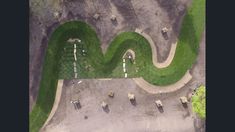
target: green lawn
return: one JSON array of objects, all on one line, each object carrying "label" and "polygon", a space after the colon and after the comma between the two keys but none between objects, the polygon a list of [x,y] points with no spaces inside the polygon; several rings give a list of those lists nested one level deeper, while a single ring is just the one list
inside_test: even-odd
[{"label": "green lawn", "polygon": [[[183,21],[175,56],[172,62],[168,67],[160,69],[156,68],[152,63],[152,55],[150,45],[144,37],[134,32],[123,32],[116,36],[111,43],[105,54],[102,54],[100,43],[95,31],[86,23],[78,21],[67,22],[57,28],[51,36],[49,41],[43,66],[42,79],[41,77],[40,87],[36,104],[30,114],[30,132],[38,132],[47,118],[54,102],[56,87],[58,79],[68,79],[73,78],[73,45],[66,42],[69,38],[78,38],[82,40],[82,44],[78,44],[79,48],[87,50],[87,56],[82,56],[77,54],[78,61],[77,66],[79,78],[121,77],[125,76],[122,70],[122,56],[127,49],[131,49],[135,51],[136,55],[136,64],[127,63],[127,69],[130,76],[127,77],[142,77],[149,82],[156,85],[164,85],[171,84],[179,80],[184,75],[187,70],[191,68],[195,61],[198,53],[198,49],[201,36],[204,29],[205,19],[205,0],[193,0],[192,6],[188,11]],[[89,65],[89,69],[85,68]],[[138,72],[136,72],[136,68],[138,68]]]}]

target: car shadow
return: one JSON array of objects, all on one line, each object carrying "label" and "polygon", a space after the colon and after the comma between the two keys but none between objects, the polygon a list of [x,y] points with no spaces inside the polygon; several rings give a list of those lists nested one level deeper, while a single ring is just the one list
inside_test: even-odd
[{"label": "car shadow", "polygon": [[88,116],[85,115],[84,118],[85,120],[88,119]]},{"label": "car shadow", "polygon": [[182,104],[185,109],[189,108],[188,107],[188,104],[186,103],[184,103]]},{"label": "car shadow", "polygon": [[136,99],[132,99],[134,100],[130,100],[131,104],[134,106],[138,105],[137,104]]},{"label": "car shadow", "polygon": [[109,106],[105,106],[107,107],[103,107],[103,111],[107,113],[111,112],[110,111]]},{"label": "car shadow", "polygon": [[73,103],[75,110],[77,110],[81,109],[81,104],[79,103]]},{"label": "car shadow", "polygon": [[160,113],[163,113],[164,111],[163,107],[161,106],[159,107],[157,107]]},{"label": "car shadow", "polygon": [[112,24],[115,26],[119,25],[118,24],[117,20],[111,20]]},{"label": "car shadow", "polygon": [[167,39],[169,38],[167,33],[163,33],[162,31],[162,35],[165,40],[169,40]]}]

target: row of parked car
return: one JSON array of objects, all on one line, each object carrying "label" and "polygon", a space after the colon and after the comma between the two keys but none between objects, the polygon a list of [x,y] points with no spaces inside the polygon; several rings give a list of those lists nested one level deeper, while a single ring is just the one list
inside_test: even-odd
[{"label": "row of parked car", "polygon": [[[128,93],[128,95],[127,95],[131,103],[134,104],[136,100],[135,99],[135,95],[132,93]],[[187,105],[188,101],[187,97],[183,96],[181,98],[180,96],[180,101],[183,105]],[[162,102],[160,101],[162,100],[156,100],[155,103],[157,107],[161,107],[162,109],[163,105]],[[101,106],[103,109],[107,108],[108,106],[108,104],[104,101],[102,101]],[[114,93],[112,92],[111,92],[107,95],[112,98],[114,97]]]},{"label": "row of parked car", "polygon": [[[127,96],[131,103],[131,104],[135,105],[136,103],[136,99],[134,94],[132,93],[128,93]],[[79,100],[74,100],[70,102],[73,104],[74,104],[75,109],[79,109],[81,106]],[[183,96],[179,98],[180,101],[184,106],[187,105],[188,101],[187,97]],[[161,100],[157,100],[153,103],[155,103],[157,107],[162,109],[163,108],[163,104]],[[108,107],[108,103],[107,103],[104,101],[102,101],[101,106],[105,111]],[[113,93],[112,91],[108,93],[108,95],[110,98],[114,98],[114,91]]]}]

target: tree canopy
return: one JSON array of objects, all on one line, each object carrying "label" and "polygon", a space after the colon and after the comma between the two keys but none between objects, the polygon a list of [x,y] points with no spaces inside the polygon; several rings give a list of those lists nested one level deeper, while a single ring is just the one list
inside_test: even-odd
[{"label": "tree canopy", "polygon": [[200,118],[205,118],[206,114],[206,97],[205,90],[206,92],[205,87],[206,86],[201,85],[203,86],[200,86],[197,90],[195,94],[192,98],[192,102],[193,110],[196,114],[197,113]]}]

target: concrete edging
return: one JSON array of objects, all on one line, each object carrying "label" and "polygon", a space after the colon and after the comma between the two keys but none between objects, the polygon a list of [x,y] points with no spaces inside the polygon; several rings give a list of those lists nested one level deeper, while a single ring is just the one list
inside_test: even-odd
[{"label": "concrete edging", "polygon": [[154,65],[158,68],[164,68],[170,65],[174,57],[177,45],[177,42],[172,44],[171,47],[170,51],[167,58],[164,62],[159,63],[157,59],[157,52],[156,47],[151,37],[140,29],[136,28],[135,31],[137,33],[141,35],[147,39],[151,47],[152,53],[152,60]]},{"label": "concrete edging", "polygon": [[53,106],[53,107],[46,121],[40,130],[40,131],[47,125],[54,115],[59,105],[60,100],[62,93],[62,89],[64,80],[60,79],[61,80],[58,80],[56,93],[55,100]]},{"label": "concrete edging", "polygon": [[[176,91],[181,88],[192,79],[192,77],[188,70],[186,73],[180,80],[173,84],[165,86],[156,86],[151,84],[146,81],[141,77],[142,78],[135,78],[133,79],[137,85],[138,85],[143,89],[149,93],[153,94],[162,93],[168,93]],[[137,33],[141,35],[147,39],[151,47],[152,53],[152,61],[155,67],[160,68],[164,68],[170,65],[174,57],[177,45],[177,42],[172,44],[171,47],[170,51],[167,58],[164,62],[159,63],[157,59],[157,52],[156,47],[151,37],[140,29],[136,28],[135,31]],[[134,52],[133,50],[132,52]]]}]

